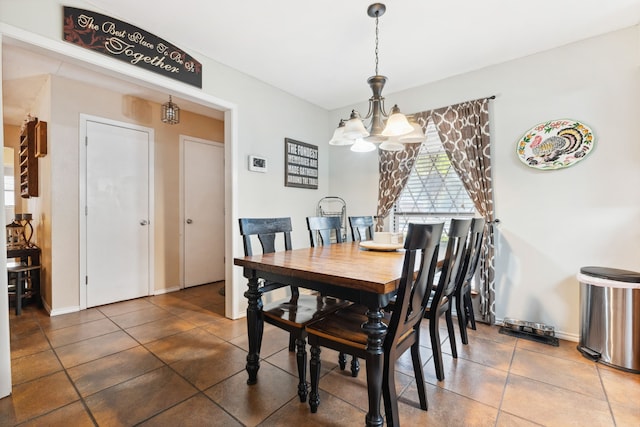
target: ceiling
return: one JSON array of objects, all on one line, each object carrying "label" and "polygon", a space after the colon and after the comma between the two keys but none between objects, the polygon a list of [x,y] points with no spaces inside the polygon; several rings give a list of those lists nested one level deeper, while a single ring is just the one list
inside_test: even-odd
[{"label": "ceiling", "polygon": [[[314,3],[299,0],[245,1],[213,0],[179,0],[174,11],[154,0],[69,0],[66,4],[95,11],[122,20],[154,34],[180,47],[196,59],[208,57],[328,110],[343,107],[370,98],[370,92],[365,80],[375,73],[375,20],[367,16],[368,0],[326,0]],[[640,0],[540,0],[527,2],[508,0],[388,0],[386,14],[380,18],[379,45],[379,73],[388,77],[385,95],[545,50],[640,23]],[[34,78],[44,73],[76,74],[76,68],[62,62],[36,58],[25,64],[11,58],[24,52],[3,52],[3,80],[18,76]]]}]

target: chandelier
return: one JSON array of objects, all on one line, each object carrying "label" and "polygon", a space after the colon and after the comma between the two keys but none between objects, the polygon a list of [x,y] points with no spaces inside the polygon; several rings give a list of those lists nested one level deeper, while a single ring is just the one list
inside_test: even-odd
[{"label": "chandelier", "polygon": [[178,124],[180,120],[180,108],[176,104],[172,102],[171,96],[169,96],[169,102],[162,104],[161,119],[163,123],[174,124]]},{"label": "chandelier", "polygon": [[[386,6],[381,3],[375,3],[368,6],[367,13],[369,17],[375,18],[375,75],[366,80],[374,94],[369,100],[369,109],[367,114],[363,119],[356,110],[352,110],[349,119],[342,119],[329,142],[330,145],[351,145],[351,150],[357,152],[368,152],[376,149],[375,143],[380,143],[379,148],[383,150],[398,151],[405,149],[403,143],[416,142],[422,142],[425,138],[422,128],[418,123],[411,121],[401,112],[397,105],[394,105],[389,113],[386,112],[382,92],[387,78],[378,73],[379,18],[386,12]],[[369,120],[367,127],[362,120]]]}]

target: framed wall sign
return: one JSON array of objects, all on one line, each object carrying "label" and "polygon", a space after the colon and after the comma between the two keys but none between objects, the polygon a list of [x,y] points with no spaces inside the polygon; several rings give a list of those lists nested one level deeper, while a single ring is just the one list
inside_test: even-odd
[{"label": "framed wall sign", "polygon": [[249,160],[248,167],[250,171],[266,173],[267,171],[267,159],[263,157],[253,155],[249,155]]},{"label": "framed wall sign", "polygon": [[202,64],[181,49],[151,33],[127,23],[108,16],[87,10],[64,6],[63,36],[65,41],[133,65],[200,88],[202,87]]},{"label": "framed wall sign", "polygon": [[318,147],[313,145],[297,141],[289,138],[285,138],[285,186],[312,189],[318,189]]}]

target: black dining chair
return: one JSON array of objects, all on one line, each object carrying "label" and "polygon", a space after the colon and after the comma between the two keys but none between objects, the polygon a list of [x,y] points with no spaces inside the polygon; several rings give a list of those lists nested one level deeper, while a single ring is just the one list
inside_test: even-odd
[{"label": "black dining chair", "polygon": [[[394,311],[385,313],[384,322],[389,325],[383,344],[384,351],[382,388],[387,426],[399,426],[398,402],[395,386],[395,362],[406,350],[410,349],[421,409],[428,410],[428,404],[420,351],[420,325],[424,315],[426,302],[432,288],[439,244],[444,224],[409,224],[408,231],[404,246],[405,252],[401,278],[398,285],[396,305]],[[311,389],[309,397],[310,411],[316,413],[320,402],[318,393],[321,362],[320,358],[321,346],[367,358],[367,335],[360,326],[367,321],[367,306],[355,304],[348,307],[340,309],[307,326],[308,341],[311,346]]]},{"label": "black dining chair", "polygon": [[[310,243],[311,247],[315,247],[327,244],[335,243],[342,243],[342,231],[341,217],[337,216],[328,216],[326,217],[307,217],[307,224],[310,235]],[[352,377],[357,377],[360,369],[360,364],[357,356],[352,356],[351,367],[351,371]],[[347,361],[345,352],[339,352],[339,366],[341,370],[345,370]]]},{"label": "black dining chair", "polygon": [[348,216],[349,224],[351,229],[352,241],[362,241],[373,240],[374,232],[374,223],[373,216]]},{"label": "black dining chair", "polygon": [[479,260],[481,252],[484,234],[485,218],[473,218],[470,228],[465,250],[464,261],[458,279],[454,293],[457,317],[460,331],[461,340],[464,345],[468,344],[467,324],[471,323],[471,329],[476,330],[473,306],[471,296],[471,283],[475,274]]},{"label": "black dining chair", "polygon": [[[261,320],[287,331],[290,335],[289,342],[289,351],[296,351],[298,373],[299,377],[298,394],[301,402],[305,402],[308,394],[306,379],[307,354],[306,349],[306,334],[305,327],[308,323],[349,303],[335,298],[313,294],[300,294],[298,287],[269,281],[262,281],[259,290],[263,294],[286,286],[290,287],[291,297],[277,300],[264,305]],[[261,245],[263,253],[272,253],[276,251],[276,236],[281,236],[285,250],[292,250],[291,235],[292,227],[290,218],[239,218],[240,231],[243,241],[245,256],[253,255],[251,237],[256,236]]]},{"label": "black dining chair", "polygon": [[437,379],[441,381],[444,377],[444,370],[442,354],[442,347],[439,332],[439,319],[444,313],[446,321],[452,356],[457,359],[457,353],[452,315],[452,301],[453,293],[456,287],[457,279],[462,267],[465,246],[472,219],[452,219],[449,227],[447,247],[443,260],[439,262],[438,269],[439,275],[437,284],[434,291],[429,299],[425,312],[425,317],[429,319],[429,327],[432,350]]}]

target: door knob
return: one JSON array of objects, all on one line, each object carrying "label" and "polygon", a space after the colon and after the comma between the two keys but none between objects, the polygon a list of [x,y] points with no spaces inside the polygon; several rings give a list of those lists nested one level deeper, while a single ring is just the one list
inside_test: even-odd
[{"label": "door knob", "polygon": [[192,219],[187,219],[186,222],[188,224],[192,224],[193,220],[192,222]]},{"label": "door knob", "polygon": [[148,224],[148,221],[146,220],[141,220],[140,223],[141,226],[144,226]]}]

